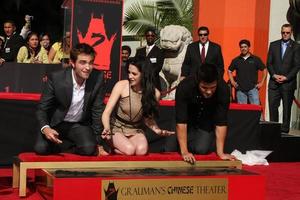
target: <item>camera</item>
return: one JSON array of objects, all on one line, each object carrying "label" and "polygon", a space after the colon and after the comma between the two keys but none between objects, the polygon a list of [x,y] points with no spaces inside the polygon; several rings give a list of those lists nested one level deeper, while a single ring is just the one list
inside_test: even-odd
[{"label": "camera", "polygon": [[34,16],[26,15],[25,16],[25,20],[28,21],[32,21],[34,18]]}]

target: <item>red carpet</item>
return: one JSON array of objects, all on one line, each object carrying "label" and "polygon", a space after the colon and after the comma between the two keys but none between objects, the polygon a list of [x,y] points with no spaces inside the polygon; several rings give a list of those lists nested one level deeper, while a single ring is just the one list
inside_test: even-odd
[{"label": "red carpet", "polygon": [[300,162],[295,163],[272,163],[268,166],[243,166],[243,169],[250,171],[256,172],[265,176],[266,178],[266,200],[300,200]]},{"label": "red carpet", "polygon": [[[300,162],[296,163],[272,163],[268,166],[243,166],[243,169],[261,174],[266,177],[266,200],[300,200]],[[0,200],[13,200],[22,199],[35,200],[39,200],[43,199],[35,189],[34,185],[32,180],[30,181],[28,190],[29,192],[27,198],[18,198],[18,189],[11,189],[12,177],[12,169],[0,169]]]},{"label": "red carpet", "polygon": [[[0,200],[17,200],[21,199],[36,200],[43,200],[43,199],[39,193],[37,192],[36,191],[32,180],[29,180],[28,189],[28,194],[27,198],[19,198],[18,193],[18,189],[12,189],[12,169],[0,169]],[[29,177],[32,177],[32,172],[31,174],[29,170]]]}]

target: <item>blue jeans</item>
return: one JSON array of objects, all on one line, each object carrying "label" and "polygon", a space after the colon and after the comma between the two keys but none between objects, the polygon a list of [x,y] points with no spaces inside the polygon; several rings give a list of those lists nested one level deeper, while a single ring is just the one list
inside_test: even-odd
[{"label": "blue jeans", "polygon": [[237,90],[237,100],[239,104],[247,104],[249,99],[250,104],[253,104],[260,105],[259,96],[259,94],[257,88],[254,88],[248,91],[243,91]]}]

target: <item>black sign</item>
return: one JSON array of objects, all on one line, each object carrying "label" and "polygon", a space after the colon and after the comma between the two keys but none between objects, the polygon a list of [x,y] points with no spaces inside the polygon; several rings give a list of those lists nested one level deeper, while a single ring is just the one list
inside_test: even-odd
[{"label": "black sign", "polygon": [[121,37],[123,1],[121,0],[73,0],[73,6],[71,20],[72,44],[82,43],[86,43],[94,47],[97,53],[95,60],[95,69],[101,70],[105,70],[105,77],[108,81],[108,92],[112,90],[113,85],[119,80],[120,60]]},{"label": "black sign", "polygon": [[0,67],[0,92],[9,92],[32,93],[41,93],[43,85],[47,78],[47,76],[50,72],[62,69],[62,64],[27,64],[15,63],[6,63]]}]

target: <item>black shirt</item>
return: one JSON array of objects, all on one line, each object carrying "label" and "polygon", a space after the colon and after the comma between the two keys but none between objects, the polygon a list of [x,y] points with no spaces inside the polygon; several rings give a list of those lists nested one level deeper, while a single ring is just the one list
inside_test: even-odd
[{"label": "black shirt", "polygon": [[17,60],[17,55],[19,50],[22,45],[23,47],[24,42],[22,36],[19,35],[15,33],[8,39],[6,36],[5,42],[3,48],[0,53],[0,58],[2,58],[6,61],[4,62],[12,62]]},{"label": "black shirt", "polygon": [[193,77],[189,77],[181,81],[176,90],[176,96],[175,98],[176,102],[175,106],[176,112],[176,123],[181,123],[208,131],[213,131],[216,125],[222,126],[227,124],[227,114],[229,107],[230,100],[230,96],[229,89],[225,83],[224,80],[220,80],[217,85],[217,89],[211,98],[206,98],[200,93],[198,85]]},{"label": "black shirt", "polygon": [[232,60],[232,61],[228,69],[232,71],[236,70],[236,80],[238,84],[238,89],[242,91],[248,91],[254,88],[257,83],[258,78],[258,74],[257,71],[259,70],[263,70],[266,68],[265,66],[259,57],[252,55],[250,55],[246,60],[241,56],[239,56]]},{"label": "black shirt", "polygon": [[127,61],[121,61],[121,79],[119,80],[127,80],[128,78],[128,74],[129,62]]}]

